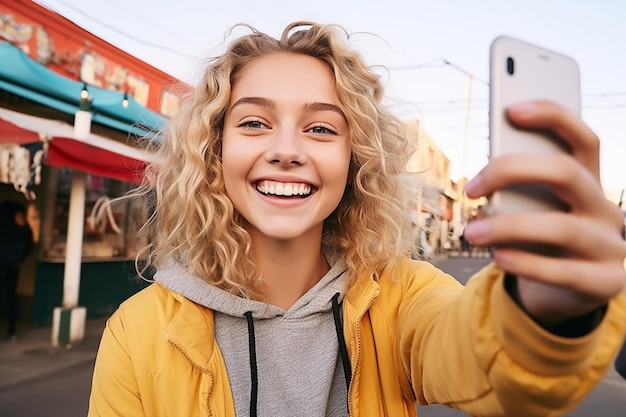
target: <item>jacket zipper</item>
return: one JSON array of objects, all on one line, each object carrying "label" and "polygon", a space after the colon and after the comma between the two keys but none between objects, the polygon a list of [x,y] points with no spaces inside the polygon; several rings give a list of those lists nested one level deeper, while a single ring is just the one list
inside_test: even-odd
[{"label": "jacket zipper", "polygon": [[210,399],[213,394],[214,385],[214,381],[212,376],[208,369],[203,368],[199,366],[184,352],[180,346],[168,339],[168,343],[177,349],[184,358],[190,363],[192,367],[198,370],[204,374],[206,374],[209,379],[209,388],[207,392],[206,405],[207,412],[208,417],[213,417],[213,414],[211,410],[210,403]]},{"label": "jacket zipper", "polygon": [[[356,345],[357,346],[356,353],[356,359],[354,368],[352,371],[352,375],[351,380],[353,381],[360,367],[361,344],[360,333],[360,324],[363,317],[370,308],[374,301],[377,297],[379,293],[380,289],[377,289],[369,300],[366,306],[359,315],[355,325]],[[348,415],[351,416],[353,415],[353,406],[352,402],[353,390],[353,384],[350,384],[350,386],[348,389]]]}]

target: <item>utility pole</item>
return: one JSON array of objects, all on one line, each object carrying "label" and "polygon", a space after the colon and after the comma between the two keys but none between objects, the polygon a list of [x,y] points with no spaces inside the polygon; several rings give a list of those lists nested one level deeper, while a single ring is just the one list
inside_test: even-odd
[{"label": "utility pole", "polygon": [[[470,117],[472,101],[472,95],[473,81],[474,77],[472,74],[468,74],[469,80],[469,86],[467,102],[465,121],[464,133],[462,161],[462,177],[465,177],[467,170],[466,163],[467,165],[467,150],[469,139],[469,133]],[[466,198],[464,190],[461,189],[461,222],[465,227],[466,217]]]}]

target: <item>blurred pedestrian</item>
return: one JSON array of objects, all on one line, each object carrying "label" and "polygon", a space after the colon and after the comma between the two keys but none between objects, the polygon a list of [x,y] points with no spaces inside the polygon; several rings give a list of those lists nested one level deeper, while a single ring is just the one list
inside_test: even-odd
[{"label": "blurred pedestrian", "polygon": [[626,339],[616,359],[615,364],[615,368],[618,373],[624,378],[626,379]]},{"label": "blurred pedestrian", "polygon": [[13,342],[17,340],[17,327],[18,305],[17,286],[19,278],[20,268],[26,256],[32,252],[33,246],[33,237],[32,232],[26,220],[26,209],[24,205],[18,202],[8,200],[0,203],[0,280],[4,291],[7,309],[7,333],[2,340]]},{"label": "blurred pedestrian", "polygon": [[472,256],[472,251],[471,244],[468,240],[465,235],[465,229],[463,229],[460,239],[461,255],[464,256],[467,252],[467,256]]}]

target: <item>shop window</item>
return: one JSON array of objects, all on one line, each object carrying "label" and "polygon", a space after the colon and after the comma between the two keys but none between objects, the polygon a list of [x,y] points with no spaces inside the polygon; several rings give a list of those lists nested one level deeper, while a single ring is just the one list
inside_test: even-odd
[{"label": "shop window", "polygon": [[[134,258],[144,244],[138,236],[138,231],[145,221],[145,208],[134,199],[114,200],[131,190],[136,185],[86,173],[86,187],[82,253],[84,261],[118,260]],[[65,259],[69,212],[73,170],[68,168],[52,168],[45,204],[44,223],[42,229],[42,259],[55,260],[61,261]]]}]

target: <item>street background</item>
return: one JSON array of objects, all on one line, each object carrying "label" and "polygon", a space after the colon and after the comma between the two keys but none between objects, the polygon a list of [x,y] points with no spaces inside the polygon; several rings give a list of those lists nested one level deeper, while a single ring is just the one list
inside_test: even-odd
[{"label": "street background", "polygon": [[340,24],[350,33],[351,43],[379,73],[386,87],[386,99],[394,113],[406,120],[419,119],[424,130],[450,159],[452,180],[474,176],[487,161],[488,147],[489,48],[491,43],[498,35],[510,35],[565,54],[577,61],[581,69],[582,116],[604,143],[601,148],[602,180],[606,192],[613,201],[626,186],[626,166],[623,162],[623,154],[614,150],[623,147],[623,121],[626,116],[626,48],[622,45],[626,35],[626,2],[619,0],[586,1],[582,0],[437,0],[254,0],[221,1],[170,0],[35,0],[85,29],[127,52],[183,81],[195,84],[207,59],[220,54],[230,39],[247,31],[240,29],[228,34],[233,25],[242,22],[277,37],[286,24],[298,19]]},{"label": "street background", "polygon": [[[0,343],[0,417],[29,417],[43,415],[50,417],[84,417],[87,413],[92,371],[100,336],[105,324],[106,317],[87,320],[84,340],[72,346],[54,348],[51,344],[51,329],[46,327],[40,328],[30,328],[22,332],[17,343]],[[589,396],[569,417],[586,417],[591,416],[614,417],[624,417],[626,408],[626,382],[613,369],[601,383]],[[432,260],[434,264],[455,277],[464,284],[471,275],[489,262],[490,258],[472,257],[450,257],[440,256]],[[467,414],[436,405],[418,408],[419,417],[461,417]]]}]

